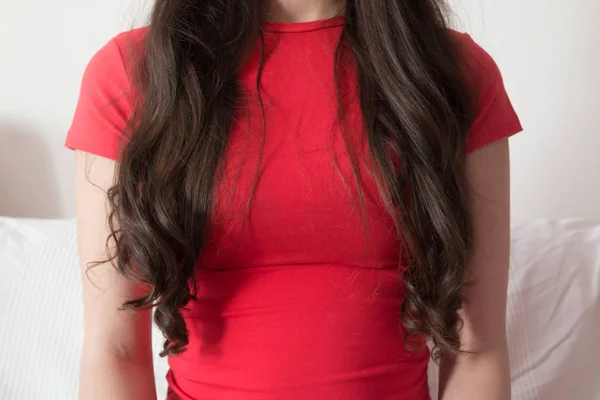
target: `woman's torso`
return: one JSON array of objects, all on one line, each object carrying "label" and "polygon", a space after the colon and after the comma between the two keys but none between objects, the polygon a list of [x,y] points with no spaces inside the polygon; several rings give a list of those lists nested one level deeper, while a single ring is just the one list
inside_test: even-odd
[{"label": "woman's torso", "polygon": [[369,173],[369,155],[362,132],[356,82],[351,58],[344,58],[340,85],[345,98],[347,143],[356,151],[361,192],[360,196],[337,118],[337,100],[334,76],[334,57],[343,22],[339,18],[325,23],[265,25],[265,60],[261,80],[261,106],[256,89],[260,46],[239,75],[247,101],[247,110],[236,116],[222,174],[217,183],[215,208],[209,239],[198,265],[199,296],[183,312],[191,338],[185,353],[169,358],[171,399],[265,399],[428,400],[426,374],[429,351],[410,352],[405,348],[399,314],[403,296],[399,258],[400,249],[393,221],[382,203],[376,184]]},{"label": "woman's torso", "polygon": [[[350,147],[355,150],[362,198],[359,194],[337,119],[338,105],[334,82],[334,53],[343,27],[341,18],[324,22],[297,24],[268,24],[265,28],[265,62],[261,82],[264,118],[255,84],[261,52],[256,52],[242,70],[239,77],[248,108],[237,114],[224,162],[224,174],[218,177],[209,239],[198,262],[199,293],[183,312],[191,336],[186,352],[170,358],[170,398],[191,400],[222,399],[266,400],[281,399],[428,400],[426,374],[429,351],[409,352],[405,347],[398,314],[404,298],[399,246],[391,216],[387,213],[369,171],[369,158],[362,127],[353,59],[344,52],[339,77]],[[123,33],[104,46],[87,66],[76,111],[65,142],[67,147],[118,161],[137,103],[128,62],[138,60],[136,45],[144,45],[147,28]],[[500,71],[492,58],[467,35],[453,32],[468,72],[468,84],[477,85],[476,114],[465,140],[468,153],[523,130],[504,88]],[[258,171],[251,203],[247,203]]]}]

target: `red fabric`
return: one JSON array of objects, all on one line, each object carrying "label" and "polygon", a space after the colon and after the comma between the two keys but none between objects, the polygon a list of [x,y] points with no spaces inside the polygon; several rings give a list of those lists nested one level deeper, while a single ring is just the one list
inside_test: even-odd
[{"label": "red fabric", "polygon": [[[393,226],[363,161],[360,174],[366,218],[363,224],[350,164],[335,117],[337,106],[334,84],[333,53],[344,21],[337,19],[324,23],[272,24],[265,25],[267,54],[261,85],[267,124],[264,154],[259,164],[263,135],[262,115],[255,88],[258,57],[252,58],[239,75],[249,101],[249,114],[237,117],[226,158],[226,175],[216,184],[217,201],[208,247],[199,261],[199,296],[184,314],[191,335],[187,352],[169,359],[171,369],[168,375],[171,399],[298,400],[302,399],[355,400],[378,399],[429,400],[426,375],[429,352],[408,352],[403,343],[398,317],[403,295],[397,263],[399,248]],[[84,76],[80,100],[65,146],[118,160],[120,138],[133,108],[130,85],[122,51],[143,40],[146,30],[136,30],[116,37],[93,58]],[[470,151],[521,130],[494,61],[466,35],[460,36],[480,73],[480,112],[469,136],[468,147]],[[347,113],[350,132],[360,132],[360,115],[352,64],[348,61],[348,76],[342,77],[344,94],[349,99]],[[244,211],[257,167],[261,171],[250,209],[243,225]],[[359,134],[350,137],[362,161],[368,152]]]}]

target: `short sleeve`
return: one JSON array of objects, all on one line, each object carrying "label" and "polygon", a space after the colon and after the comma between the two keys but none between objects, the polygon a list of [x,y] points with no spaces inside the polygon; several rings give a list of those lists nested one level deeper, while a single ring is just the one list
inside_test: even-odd
[{"label": "short sleeve", "polygon": [[131,94],[132,90],[129,78],[117,40],[113,39],[96,53],[86,68],[82,81],[78,101],[72,123],[67,135],[65,144],[67,148],[80,150],[115,160],[119,159],[119,150],[122,144],[128,124],[134,109],[134,104]]},{"label": "short sleeve", "polygon": [[470,152],[483,147],[493,142],[513,135],[522,131],[522,126],[506,91],[501,73],[496,63],[488,53],[481,47],[467,34],[463,34],[463,41],[468,71],[477,94],[475,98],[475,117],[467,137],[467,151]]}]

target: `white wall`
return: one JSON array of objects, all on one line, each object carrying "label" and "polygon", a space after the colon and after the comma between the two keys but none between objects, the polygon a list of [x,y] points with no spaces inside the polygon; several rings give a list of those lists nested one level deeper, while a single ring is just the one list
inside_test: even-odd
[{"label": "white wall", "polygon": [[[495,57],[503,72],[508,90],[526,130],[513,140],[513,212],[514,218],[600,216],[600,54],[600,27],[597,22],[600,11],[600,2],[596,0],[453,0],[455,9],[463,21],[460,25],[470,32]],[[141,1],[105,0],[0,0],[0,214],[20,216],[51,217],[73,215],[72,172],[72,155],[61,146],[75,106],[83,69],[93,53],[118,31],[130,28],[140,18]]]},{"label": "white wall", "polygon": [[0,215],[32,217],[49,217],[68,216],[74,214],[74,205],[72,181],[73,159],[71,152],[63,148],[63,141],[75,108],[83,70],[94,53],[119,31],[133,27],[135,21],[140,19],[143,1],[105,0],[0,0]]},{"label": "white wall", "polygon": [[600,0],[455,0],[455,9],[466,23],[462,24],[495,58],[502,70],[508,91],[526,130],[512,140],[512,166],[513,216],[518,219],[537,217],[573,217],[600,216],[600,56],[600,26],[597,21],[600,14]]}]

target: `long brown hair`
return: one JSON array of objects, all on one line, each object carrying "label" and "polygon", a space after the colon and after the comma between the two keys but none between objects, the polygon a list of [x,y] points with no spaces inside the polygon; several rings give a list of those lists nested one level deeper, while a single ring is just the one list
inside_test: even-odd
[{"label": "long brown hair", "polygon": [[[140,100],[130,124],[131,131],[116,172],[116,182],[109,192],[112,260],[119,272],[128,278],[150,285],[148,295],[124,303],[127,310],[155,307],[155,321],[166,337],[163,356],[183,351],[188,342],[188,331],[180,310],[196,295],[195,267],[209,229],[214,187],[228,140],[234,114],[240,104],[241,90],[236,76],[254,43],[262,37],[261,28],[265,13],[261,0],[156,0],[135,78]],[[380,192],[409,256],[403,282],[407,294],[400,311],[407,337],[426,335],[432,338],[438,356],[460,351],[458,311],[464,299],[461,295],[472,240],[465,170],[465,137],[473,118],[472,94],[454,35],[447,29],[445,3],[441,0],[347,0],[345,8],[345,23],[337,52],[350,48],[356,61],[361,111]],[[399,169],[392,160],[401,160]]]}]

